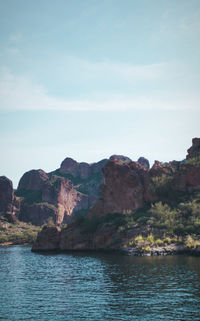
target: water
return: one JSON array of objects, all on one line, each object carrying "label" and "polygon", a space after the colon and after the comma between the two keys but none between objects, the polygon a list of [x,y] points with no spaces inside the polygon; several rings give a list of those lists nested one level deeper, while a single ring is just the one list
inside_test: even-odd
[{"label": "water", "polygon": [[179,256],[169,257],[131,257],[119,255],[99,254],[41,254],[31,253],[30,247],[14,246],[0,249],[0,320],[69,321],[81,320],[92,321],[108,321],[112,320],[135,321],[179,320],[183,321],[200,320],[200,257]]}]

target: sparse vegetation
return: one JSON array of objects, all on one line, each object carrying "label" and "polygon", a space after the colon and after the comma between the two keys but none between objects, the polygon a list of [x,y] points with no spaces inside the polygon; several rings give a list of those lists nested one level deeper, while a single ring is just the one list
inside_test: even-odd
[{"label": "sparse vegetation", "polygon": [[185,161],[185,164],[199,167],[200,165],[200,156],[195,156],[197,157],[190,158]]},{"label": "sparse vegetation", "polygon": [[33,225],[29,223],[19,222],[16,224],[12,224],[5,221],[0,221],[0,244],[4,243],[19,244],[25,244],[25,243],[29,244],[33,244],[36,238],[38,233],[41,229],[41,227],[38,227]]},{"label": "sparse vegetation", "polygon": [[161,194],[168,194],[168,193],[170,190],[171,185],[173,180],[173,176],[172,175],[162,174],[163,175],[159,176],[152,177],[151,190],[151,192]]}]

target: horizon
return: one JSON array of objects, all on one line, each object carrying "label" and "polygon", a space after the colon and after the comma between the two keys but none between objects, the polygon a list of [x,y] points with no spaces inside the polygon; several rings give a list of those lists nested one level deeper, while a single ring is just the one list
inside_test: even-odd
[{"label": "horizon", "polygon": [[199,62],[200,48],[200,4],[199,0],[166,1],[146,0],[136,1],[128,0],[124,3],[118,0],[84,0],[67,1],[61,0],[56,4],[53,0],[43,0],[38,3],[24,1],[0,0],[0,146],[1,150],[0,175],[4,175],[11,179],[15,187],[24,173],[31,169],[42,168],[46,173],[56,169],[64,158],[70,157],[79,162],[83,161],[91,163],[115,154],[122,154],[136,161],[141,156],[149,159],[151,166],[155,159],[164,162],[184,159],[194,137],[200,137],[199,123],[200,115],[200,66]]}]

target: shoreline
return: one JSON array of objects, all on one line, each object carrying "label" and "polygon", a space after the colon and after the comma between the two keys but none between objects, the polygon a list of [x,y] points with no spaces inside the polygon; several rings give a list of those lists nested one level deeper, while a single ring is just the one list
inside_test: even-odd
[{"label": "shoreline", "polygon": [[190,248],[183,245],[177,245],[173,244],[163,247],[151,247],[148,251],[141,248],[134,247],[130,247],[118,249],[105,249],[101,248],[97,249],[91,249],[87,248],[83,249],[78,248],[76,249],[65,249],[55,248],[37,249],[33,248],[33,243],[24,242],[3,242],[5,243],[0,243],[0,247],[9,247],[17,245],[23,246],[27,246],[31,247],[31,252],[36,253],[49,253],[47,252],[59,254],[62,253],[99,253],[114,254],[118,254],[130,256],[166,256],[181,255],[185,255],[200,256],[200,246],[199,246],[195,248]]},{"label": "shoreline", "polygon": [[130,256],[166,256],[181,255],[185,255],[200,256],[200,246],[197,248],[190,248],[180,245],[176,245],[178,246],[158,247],[153,247],[148,251],[147,251],[137,248],[115,249],[79,249],[61,249],[57,248],[41,249],[33,249],[32,247],[31,251],[35,253],[44,253],[51,252],[59,254],[60,253],[85,253],[83,252],[92,253],[97,253],[116,254],[120,254]]}]

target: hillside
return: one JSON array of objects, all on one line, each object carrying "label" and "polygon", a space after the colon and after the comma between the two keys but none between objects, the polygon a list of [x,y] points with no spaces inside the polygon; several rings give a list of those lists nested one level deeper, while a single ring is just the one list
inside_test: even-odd
[{"label": "hillside", "polygon": [[136,162],[115,158],[109,159],[103,168],[104,183],[101,189],[100,198],[88,212],[87,216],[77,215],[72,223],[63,228],[55,226],[43,228],[33,247],[33,251],[50,250],[120,250],[139,255],[148,254],[170,254],[182,252],[200,253],[200,138],[194,138],[185,160],[181,162],[175,161],[167,163],[155,162],[151,169]]}]

